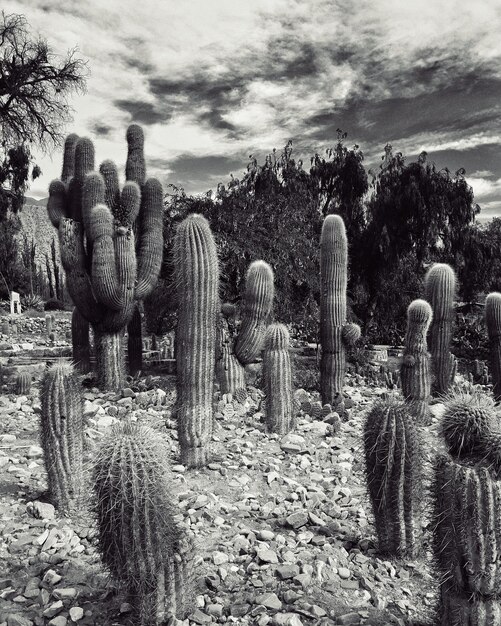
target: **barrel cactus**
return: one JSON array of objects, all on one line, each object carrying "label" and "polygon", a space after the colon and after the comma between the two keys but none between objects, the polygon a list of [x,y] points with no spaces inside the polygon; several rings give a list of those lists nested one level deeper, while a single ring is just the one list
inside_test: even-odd
[{"label": "barrel cactus", "polygon": [[342,392],[345,378],[346,362],[346,347],[353,345],[360,336],[360,329],[357,324],[347,323],[346,300],[348,257],[348,246],[344,222],[339,215],[329,215],[324,220],[320,242],[320,276],[321,280],[320,307],[320,339],[321,343],[320,388],[323,403],[333,404],[335,400]]},{"label": "barrel cactus", "polygon": [[160,270],[163,244],[162,225],[163,198],[162,187],[156,179],[149,179],[141,185],[136,180],[142,181],[137,171],[141,169],[139,155],[143,149],[143,136],[141,128],[133,124],[127,131],[128,151],[126,172],[135,178],[127,180],[120,193],[116,166],[110,161],[103,162],[99,173],[94,171],[94,146],[88,138],[68,137],[65,146],[62,179],[53,181],[50,186],[47,210],[53,225],[58,230],[62,264],[66,273],[69,292],[79,312],[93,327],[99,385],[104,389],[115,390],[123,387],[125,374],[123,337],[125,328],[133,316],[137,303],[146,297],[154,287]]},{"label": "barrel cactus", "polygon": [[98,545],[103,561],[113,576],[124,588],[136,615],[135,625],[147,626],[165,624],[172,618],[184,619],[193,609],[193,544],[191,539],[175,519],[177,512],[173,504],[173,491],[166,474],[168,451],[156,432],[145,426],[127,420],[114,426],[100,449],[95,466],[93,480],[98,531]]},{"label": "barrel cactus", "polygon": [[80,383],[71,364],[66,362],[54,364],[46,370],[42,381],[41,394],[41,441],[44,454],[44,460],[48,478],[49,496],[56,508],[63,514],[69,513],[77,507],[82,493],[83,415],[83,400]]},{"label": "barrel cactus", "polygon": [[435,463],[433,487],[433,545],[436,562],[441,578],[441,625],[498,624],[499,610],[501,599],[501,568],[498,556],[501,549],[501,527],[499,520],[501,509],[501,428],[494,404],[483,391],[474,390],[471,394],[456,394],[447,401],[443,419],[442,429],[448,453],[438,455]]},{"label": "barrel cactus", "polygon": [[15,385],[15,391],[17,395],[29,395],[31,392],[32,376],[29,372],[25,371],[20,371],[17,375]]},{"label": "barrel cactus", "polygon": [[456,288],[456,276],[450,265],[437,263],[432,266],[426,275],[425,280],[426,299],[431,306],[433,314],[430,330],[429,340],[433,371],[433,392],[442,395],[448,392],[454,380],[456,369],[456,361],[450,350],[453,332],[454,312],[454,300]]},{"label": "barrel cactus", "polygon": [[487,295],[485,306],[485,313],[490,349],[490,367],[492,375],[493,387],[493,392],[495,397],[498,402],[501,398],[501,293],[494,292]]},{"label": "barrel cactus", "polygon": [[368,487],[375,519],[380,551],[383,554],[397,556],[415,556],[418,550],[419,540],[418,532],[420,523],[417,517],[419,503],[422,491],[421,487],[422,473],[418,434],[407,404],[391,397],[375,404],[367,415],[364,428],[365,465]]},{"label": "barrel cactus", "polygon": [[430,360],[427,345],[427,334],[432,318],[432,310],[427,301],[417,299],[410,303],[407,313],[407,330],[404,345],[404,353],[400,372],[403,395],[412,406],[413,412],[417,421],[424,424],[428,421],[429,413],[429,403],[431,392]]},{"label": "barrel cactus", "polygon": [[294,426],[294,416],[289,333],[287,327],[282,324],[271,324],[266,331],[263,358],[263,372],[264,388],[266,396],[266,407],[265,418],[267,429],[271,432],[283,435],[287,434]]},{"label": "barrel cactus", "polygon": [[216,341],[216,329],[220,305],[218,292],[219,288],[219,269],[216,245],[207,220],[201,215],[191,214],[180,223],[176,231],[173,244],[175,277],[178,294],[178,322],[176,336],[177,396],[177,413],[178,433],[181,451],[181,462],[188,467],[201,467],[207,464],[213,428],[213,394],[215,371]]}]

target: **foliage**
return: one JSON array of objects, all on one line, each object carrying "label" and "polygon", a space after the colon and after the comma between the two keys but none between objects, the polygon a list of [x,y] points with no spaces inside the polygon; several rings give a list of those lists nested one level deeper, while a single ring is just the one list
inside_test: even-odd
[{"label": "foliage", "polygon": [[25,16],[2,13],[0,24],[0,96],[2,100],[0,107],[0,127],[4,145],[15,146],[25,143],[39,145],[45,148],[58,144],[62,138],[62,129],[71,117],[67,97],[72,91],[82,91],[85,86],[86,67],[84,62],[75,56],[75,51],[71,51],[60,61],[47,41],[41,38],[35,38],[30,34]]},{"label": "foliage", "polygon": [[16,241],[15,236],[20,227],[18,218],[14,215],[10,215],[5,219],[0,221],[0,297],[4,297],[9,298],[10,291],[17,291],[24,294],[28,289],[28,277],[19,257],[18,247]]},{"label": "foliage", "polygon": [[51,299],[46,302],[45,301],[44,310],[47,311],[52,311],[59,310],[63,311],[66,310],[66,306],[65,306],[64,302],[60,301],[56,299]]},{"label": "foliage", "polygon": [[483,311],[484,310],[468,315],[457,313],[453,334],[451,350],[456,357],[471,360],[486,360],[489,356],[489,344]]}]

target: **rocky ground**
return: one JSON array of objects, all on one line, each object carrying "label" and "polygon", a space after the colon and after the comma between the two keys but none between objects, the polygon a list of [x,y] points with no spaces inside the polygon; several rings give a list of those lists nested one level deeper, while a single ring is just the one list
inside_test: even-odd
[{"label": "rocky ground", "polygon": [[[85,392],[87,467],[91,469],[94,452],[106,430],[125,414],[150,425],[169,441],[172,452],[172,484],[183,520],[195,535],[198,550],[196,607],[186,625],[218,623],[281,626],[352,624],[432,624],[436,603],[437,582],[430,565],[428,523],[423,517],[424,548],[422,557],[409,563],[378,559],[372,519],[365,486],[361,434],[366,408],[384,389],[364,385],[359,377],[349,377],[347,389],[347,414],[337,433],[330,424],[310,417],[305,392],[299,394],[304,404],[294,433],[282,438],[265,433],[257,394],[241,405],[229,397],[219,403],[214,440],[214,460],[205,470],[188,472],[177,460],[178,450],[175,427],[170,410],[175,396],[172,378],[157,378],[158,388],[142,392],[127,390],[121,394],[103,394],[92,388]],[[40,403],[36,384],[31,396],[2,395],[0,406],[0,626],[65,625],[133,625],[130,608],[102,568],[95,546],[95,531],[92,515],[86,510],[77,519],[60,518],[44,497],[46,478],[38,435]],[[423,429],[425,461],[434,455],[437,417],[431,428]],[[440,404],[433,411],[438,416]]]}]

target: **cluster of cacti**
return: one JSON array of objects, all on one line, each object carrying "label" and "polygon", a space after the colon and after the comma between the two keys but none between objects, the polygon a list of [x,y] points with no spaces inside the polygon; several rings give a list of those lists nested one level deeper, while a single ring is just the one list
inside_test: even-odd
[{"label": "cluster of cacti", "polygon": [[260,260],[251,263],[246,276],[241,325],[237,334],[233,325],[235,314],[234,304],[226,303],[222,305],[218,327],[218,336],[217,375],[222,393],[234,393],[237,389],[245,387],[245,367],[260,360],[264,344],[264,338],[266,329],[271,320],[274,297],[274,277],[272,268],[264,261]]},{"label": "cluster of cacti", "polygon": [[282,324],[272,324],[266,329],[263,359],[263,371],[264,389],[266,397],[266,405],[265,420],[268,431],[283,435],[287,434],[294,427],[294,417],[289,334],[287,327]]},{"label": "cluster of cacti", "polygon": [[494,292],[487,295],[485,306],[485,313],[490,349],[490,367],[492,375],[493,389],[493,393],[497,401],[501,399],[501,293]]},{"label": "cluster of cacti", "polygon": [[82,490],[83,420],[83,401],[80,384],[70,363],[63,362],[52,365],[45,371],[41,389],[41,420],[40,424],[41,442],[44,453],[44,460],[48,478],[49,496],[56,508],[62,513],[67,513],[77,506]]},{"label": "cluster of cacti", "polygon": [[468,379],[470,383],[474,383],[486,386],[490,381],[489,369],[486,363],[480,360],[476,359],[473,363],[473,371],[468,372]]},{"label": "cluster of cacti", "polygon": [[344,383],[346,366],[346,347],[354,344],[360,338],[360,327],[352,323],[347,323],[346,300],[348,256],[348,247],[344,222],[339,215],[329,215],[324,219],[320,243],[320,337],[322,349],[320,371],[320,389],[323,403],[333,403],[337,395],[342,393]]},{"label": "cluster of cacti", "polygon": [[422,468],[417,430],[407,404],[393,398],[375,403],[367,416],[364,427],[365,462],[367,482],[376,524],[380,552],[387,555],[400,556],[414,556],[418,550],[420,521],[417,514],[421,493]]},{"label": "cluster of cacti", "polygon": [[31,393],[32,377],[30,373],[26,371],[21,371],[16,375],[15,388],[15,393],[18,395],[28,395]]},{"label": "cluster of cacti", "polygon": [[454,300],[456,289],[456,276],[450,265],[437,263],[433,265],[427,273],[425,279],[426,299],[432,307],[432,320],[429,335],[430,352],[432,358],[433,380],[432,391],[442,396],[448,392],[454,380],[456,369],[456,361],[450,350],[453,332],[454,310]]},{"label": "cluster of cacti", "polygon": [[216,246],[207,220],[201,215],[191,214],[180,223],[175,234],[173,246],[175,274],[178,297],[178,320],[176,337],[177,391],[177,412],[178,434],[181,451],[181,462],[188,467],[202,467],[208,462],[209,446],[213,429],[213,393],[215,373],[216,339],[217,317],[220,309],[219,292],[219,266]]},{"label": "cluster of cacti", "polygon": [[120,193],[116,166],[110,161],[102,162],[99,173],[94,171],[94,148],[90,139],[69,135],[65,144],[62,178],[51,183],[49,191],[48,214],[54,226],[58,229],[62,264],[66,273],[69,292],[79,312],[93,327],[99,385],[105,389],[118,389],[124,385],[124,355],[123,336],[125,328],[132,318],[138,302],[148,295],[156,283],[161,265],[163,244],[162,217],[163,200],[162,187],[156,179],[145,180],[143,148],[144,140],[142,128],[132,124],[127,131],[128,154],[126,168],[127,181]]},{"label": "cluster of cacti", "polygon": [[408,306],[407,317],[407,328],[404,346],[404,351],[400,374],[403,394],[406,400],[412,407],[412,411],[418,423],[424,424],[428,421],[429,413],[429,403],[431,392],[430,358],[427,347],[427,334],[432,318],[432,310],[427,301],[417,299]]},{"label": "cluster of cacti", "polygon": [[98,527],[99,548],[103,561],[113,576],[125,589],[136,615],[135,625],[148,626],[166,624],[172,618],[183,619],[194,610],[192,589],[193,545],[191,538],[175,520],[176,511],[173,505],[174,495],[166,474],[167,447],[162,443],[155,431],[130,421],[114,426],[100,449],[95,467],[93,480]]}]

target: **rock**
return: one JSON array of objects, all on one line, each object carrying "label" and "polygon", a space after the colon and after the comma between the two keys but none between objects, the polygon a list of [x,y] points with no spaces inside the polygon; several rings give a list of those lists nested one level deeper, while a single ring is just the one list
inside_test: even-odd
[{"label": "rock", "polygon": [[74,588],[58,588],[53,590],[53,595],[56,599],[61,600],[67,600],[76,598],[77,594],[77,590]]},{"label": "rock", "polygon": [[308,520],[308,514],[303,511],[297,511],[299,512],[293,513],[286,518],[286,524],[295,529],[299,528],[307,524]]},{"label": "rock", "polygon": [[30,512],[35,518],[42,519],[55,519],[55,508],[52,504],[38,501],[35,501],[32,503],[32,507],[30,507]]},{"label": "rock", "polygon": [[18,614],[8,614],[6,620],[7,626],[33,626],[33,622],[29,619]]},{"label": "rock", "polygon": [[54,602],[47,607],[43,612],[43,616],[49,618],[51,618],[57,615],[63,608],[63,603],[61,600],[57,600],[59,601]]},{"label": "rock", "polygon": [[24,597],[29,599],[33,599],[38,597],[40,591],[39,586],[41,579],[37,577],[32,577],[28,582],[23,593]]},{"label": "rock", "polygon": [[49,568],[45,573],[43,577],[43,582],[47,583],[47,584],[52,586],[57,584],[57,583],[61,581],[62,577],[53,570]]},{"label": "rock", "polygon": [[275,538],[275,534],[273,531],[265,529],[261,529],[263,530],[259,530],[256,534],[257,539],[261,541],[271,541]]},{"label": "rock", "polygon": [[351,573],[349,569],[344,567],[339,567],[338,569],[338,573],[341,579],[348,579],[351,577]]},{"label": "rock", "polygon": [[284,565],[277,567],[275,571],[280,580],[287,580],[293,578],[299,574],[299,570],[298,566],[294,565]]},{"label": "rock", "polygon": [[257,604],[265,606],[267,608],[274,610],[280,610],[282,607],[282,603],[278,597],[275,593],[267,593],[256,597],[255,602]]},{"label": "rock", "polygon": [[352,612],[336,617],[338,624],[345,626],[352,625],[358,625],[361,621],[361,617],[358,613]]},{"label": "rock", "polygon": [[279,613],[274,616],[272,624],[275,626],[304,626],[298,615],[294,613]]},{"label": "rock", "polygon": [[260,563],[278,563],[278,558],[277,554],[273,550],[267,549],[258,549],[257,554],[257,558]]},{"label": "rock", "polygon": [[218,551],[217,551],[213,553],[213,563],[216,565],[221,565],[228,562],[229,561],[229,557],[225,553]]},{"label": "rock", "polygon": [[26,454],[27,459],[28,458],[39,458],[43,456],[43,451],[41,447],[35,445],[31,445],[33,446],[30,446]]},{"label": "rock", "polygon": [[63,616],[58,616],[49,621],[49,622],[48,626],[67,626],[67,618]]},{"label": "rock", "polygon": [[83,608],[76,606],[69,608],[69,613],[70,617],[73,622],[77,622],[83,618],[84,614]]},{"label": "rock", "polygon": [[208,615],[203,612],[199,609],[196,609],[189,617],[190,621],[200,625],[206,624],[212,622],[212,618]]}]

